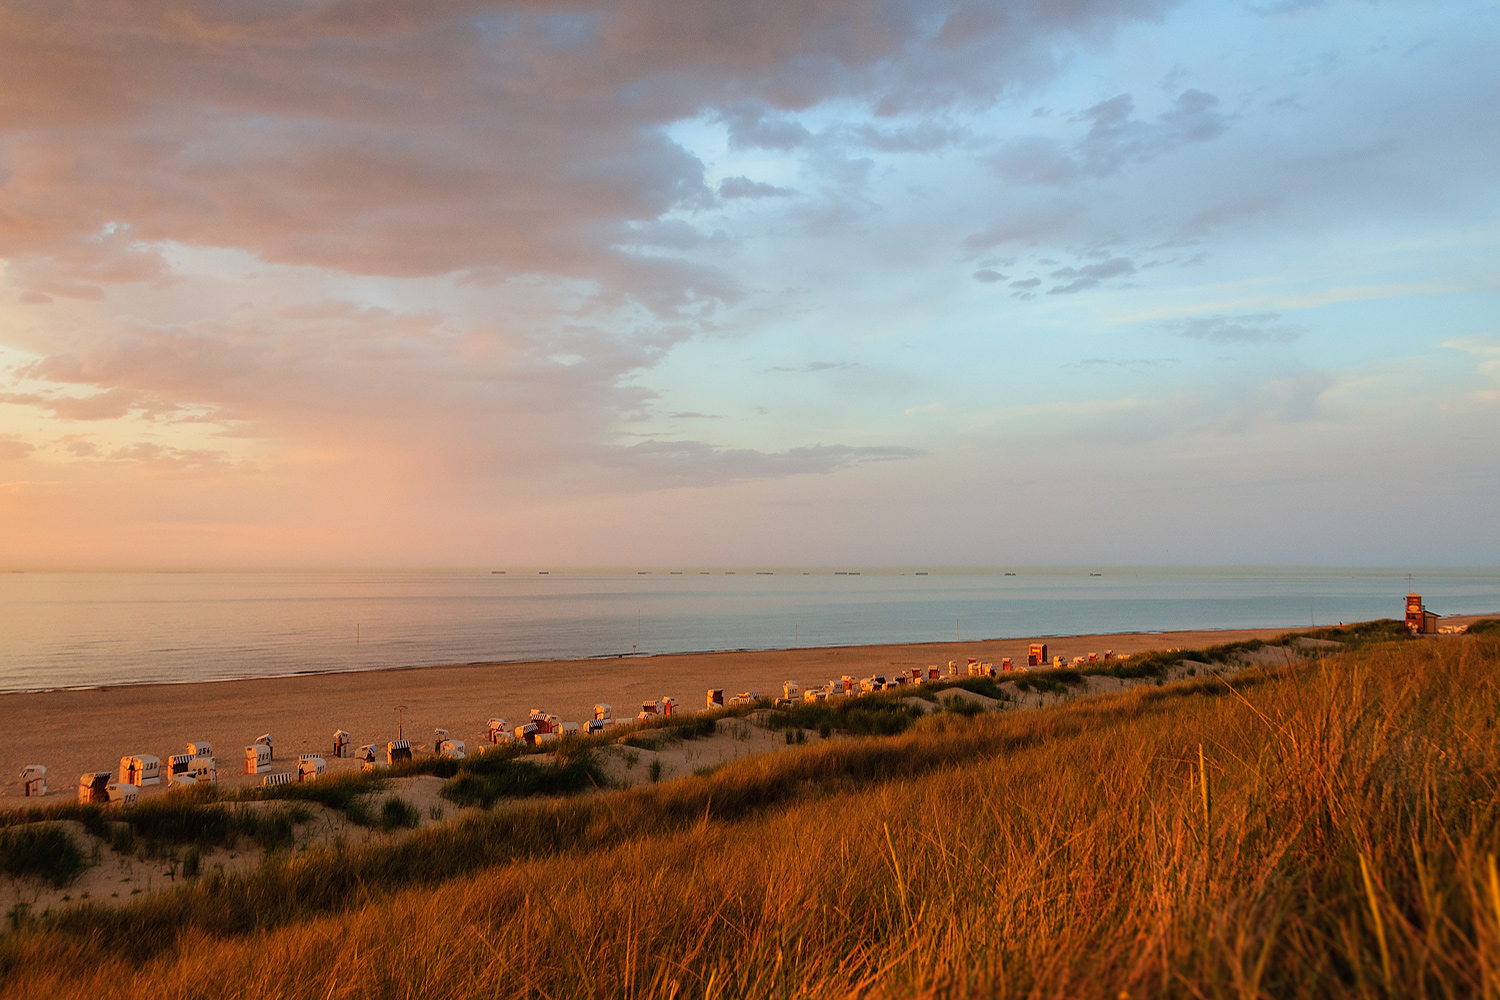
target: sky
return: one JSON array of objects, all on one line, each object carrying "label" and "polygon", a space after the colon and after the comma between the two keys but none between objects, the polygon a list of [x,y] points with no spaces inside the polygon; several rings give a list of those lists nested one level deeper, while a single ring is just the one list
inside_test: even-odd
[{"label": "sky", "polygon": [[1500,565],[1500,5],[1493,2],[1174,2],[1167,0],[548,1],[162,0],[148,4],[12,0],[0,8],[0,566],[11,568],[604,565]]}]

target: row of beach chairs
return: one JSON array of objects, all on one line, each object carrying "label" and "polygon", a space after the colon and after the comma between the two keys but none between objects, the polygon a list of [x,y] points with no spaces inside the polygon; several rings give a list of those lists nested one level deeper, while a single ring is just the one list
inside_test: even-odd
[{"label": "row of beach chairs", "polygon": [[[166,782],[169,787],[216,783],[218,771],[211,745],[203,740],[187,743],[186,753],[169,755],[164,770],[160,758],[142,753],[121,758],[117,781],[113,772],[86,772],[79,778],[78,795],[80,803],[134,802],[141,788]],[[847,675],[821,686],[804,690],[797,681],[784,682],[779,706],[893,689],[967,675],[993,678],[1014,669],[1010,656],[1002,658],[999,668],[971,657],[962,670],[957,662],[909,668],[893,676],[875,674],[857,680]],[[524,743],[536,747],[572,734],[599,732],[617,724],[611,704],[595,704],[592,718],[582,726],[538,709],[532,709],[526,722],[512,728],[504,719],[489,719],[486,735],[490,744]],[[271,734],[264,734],[243,750],[246,774],[264,774],[263,784],[274,785],[313,780],[326,773],[327,761],[322,754],[300,754],[296,772],[271,774],[275,751]],[[383,755],[388,765],[413,758],[413,747],[408,739],[391,740],[382,750],[376,743],[353,748],[350,734],[341,729],[334,731],[330,758],[360,757],[368,769]],[[724,689],[709,689],[704,703],[707,710],[756,705],[764,699],[760,691],[745,691],[726,698]],[[20,774],[24,796],[37,797],[47,795],[47,768],[41,764],[27,765]],[[676,699],[667,696],[642,703],[635,721],[649,721],[676,715]],[[465,741],[451,737],[446,729],[436,729],[434,754],[460,760],[468,753]],[[1047,644],[1031,644],[1024,669],[1049,666]],[[1114,650],[1105,650],[1101,657],[1094,653],[1072,657],[1071,666],[1115,662]],[[1052,656],[1050,665],[1056,669],[1069,665],[1064,656]]]}]

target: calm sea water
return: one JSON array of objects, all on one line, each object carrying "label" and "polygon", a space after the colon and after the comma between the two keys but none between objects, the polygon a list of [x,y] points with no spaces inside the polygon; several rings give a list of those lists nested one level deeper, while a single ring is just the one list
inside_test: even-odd
[{"label": "calm sea water", "polygon": [[865,570],[847,574],[826,570],[551,571],[523,570],[288,572],[0,573],[0,691],[218,679],[451,663],[785,647],[1214,628],[1291,627],[1400,616],[1409,581],[1440,614],[1500,611],[1500,569],[1357,570],[1280,568],[1174,569],[1103,569],[1081,569],[951,570]]}]

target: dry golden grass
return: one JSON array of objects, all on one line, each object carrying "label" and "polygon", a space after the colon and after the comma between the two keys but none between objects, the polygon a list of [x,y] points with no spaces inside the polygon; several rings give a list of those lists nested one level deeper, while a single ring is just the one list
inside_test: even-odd
[{"label": "dry golden grass", "polygon": [[[258,877],[283,895],[261,927],[230,933],[213,926],[209,880],[171,900],[176,923],[142,903],[111,919],[99,912],[11,933],[0,952],[0,997],[512,997],[575,998],[930,996],[1494,996],[1500,993],[1500,877],[1496,870],[1500,642],[1459,638],[1385,645],[1229,685],[1215,678],[1016,715],[936,716],[905,737],[835,742],[633,792],[495,813],[416,842],[423,852],[476,851],[484,864],[461,876],[433,882],[440,865],[403,884],[403,861],[308,853]],[[305,902],[286,868],[380,873],[367,887],[339,904]],[[548,838],[512,840],[515,816],[543,824],[548,809],[567,814]],[[481,846],[514,844],[516,861]]]}]

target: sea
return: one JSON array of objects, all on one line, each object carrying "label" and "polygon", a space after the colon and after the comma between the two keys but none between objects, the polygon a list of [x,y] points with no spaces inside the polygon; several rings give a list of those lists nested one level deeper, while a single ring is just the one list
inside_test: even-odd
[{"label": "sea", "polygon": [[1300,627],[1403,616],[1405,594],[1415,589],[1438,614],[1500,613],[1500,568],[1459,569],[1219,568],[713,568],[591,569],[509,567],[429,570],[102,572],[0,572],[0,692],[201,681],[445,664],[650,655],[713,650],[743,650],[1223,628]]}]

